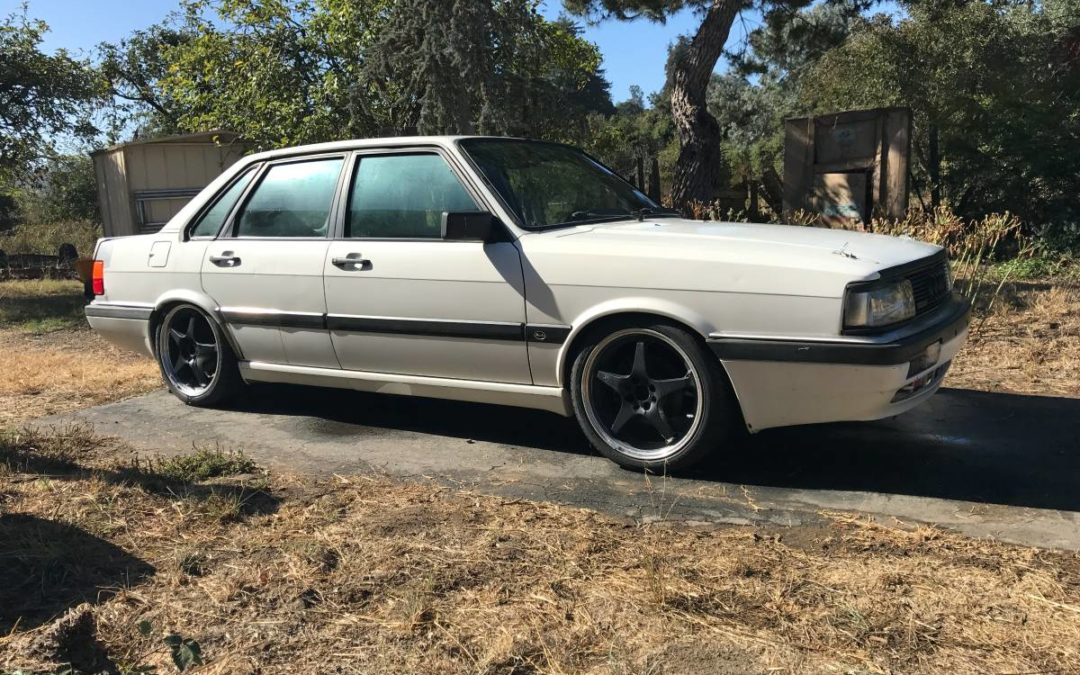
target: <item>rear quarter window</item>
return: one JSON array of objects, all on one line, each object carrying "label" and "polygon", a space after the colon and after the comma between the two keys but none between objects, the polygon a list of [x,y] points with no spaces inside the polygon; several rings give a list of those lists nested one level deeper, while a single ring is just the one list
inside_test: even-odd
[{"label": "rear quarter window", "polygon": [[233,208],[256,173],[256,169],[252,167],[242,174],[225,190],[218,195],[213,204],[198,220],[190,232],[190,237],[214,237],[220,232]]}]

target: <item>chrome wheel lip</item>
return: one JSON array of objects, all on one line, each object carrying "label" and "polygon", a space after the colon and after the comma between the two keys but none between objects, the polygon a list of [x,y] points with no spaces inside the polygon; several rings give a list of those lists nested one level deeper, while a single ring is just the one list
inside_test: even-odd
[{"label": "chrome wheel lip", "polygon": [[[607,336],[593,348],[583,367],[581,381],[581,390],[583,406],[591,427],[607,444],[621,454],[638,461],[653,462],[663,461],[677,454],[690,444],[703,423],[704,403],[704,393],[701,383],[701,376],[685,350],[666,335],[651,329],[632,328],[618,331]],[[681,358],[693,380],[696,402],[693,421],[688,429],[673,443],[657,448],[639,448],[615,437],[609,432],[607,425],[600,421],[594,406],[592,387],[597,363],[606,350],[612,343],[630,335],[638,335],[655,339],[664,343]]]},{"label": "chrome wheel lip", "polygon": [[[177,391],[189,397],[196,398],[206,394],[214,385],[220,373],[222,359],[221,336],[213,321],[193,306],[181,305],[170,310],[162,321],[157,336],[157,349],[159,363],[169,385]],[[170,338],[170,332],[177,316],[186,312],[190,313],[206,324],[210,334],[213,338],[214,362],[214,371],[205,385],[195,386],[183,381],[171,359]]]}]

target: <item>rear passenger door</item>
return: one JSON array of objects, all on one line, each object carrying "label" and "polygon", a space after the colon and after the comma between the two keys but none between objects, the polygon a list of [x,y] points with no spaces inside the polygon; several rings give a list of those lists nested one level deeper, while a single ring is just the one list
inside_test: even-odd
[{"label": "rear passenger door", "polygon": [[226,324],[242,350],[244,360],[333,368],[339,367],[323,318],[326,308],[321,275],[337,206],[336,197],[346,157],[345,153],[288,159],[267,163],[254,179],[220,235],[208,245],[202,268],[203,290],[217,301]]},{"label": "rear passenger door", "polygon": [[441,237],[442,212],[482,211],[480,197],[439,148],[359,152],[349,173],[342,236],[331,243],[325,266],[328,325],[342,369],[511,383],[531,383],[524,336],[524,304],[523,275],[518,252],[512,241],[492,242],[445,241]]}]

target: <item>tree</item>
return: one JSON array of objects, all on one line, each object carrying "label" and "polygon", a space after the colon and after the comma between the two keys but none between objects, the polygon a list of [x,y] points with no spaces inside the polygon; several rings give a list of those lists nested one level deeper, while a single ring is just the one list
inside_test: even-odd
[{"label": "tree", "polygon": [[865,23],[862,13],[866,8],[864,3],[856,0],[818,4],[783,16],[776,14],[748,35],[748,49],[730,56],[733,65],[726,73],[713,75],[707,93],[708,108],[717,120],[722,138],[721,144],[724,160],[735,183],[748,184],[752,194],[763,188],[767,200],[774,211],[779,212],[781,205],[780,174],[782,170],[784,139],[784,120],[802,113],[799,94],[805,76],[829,50],[842,45],[851,31]]},{"label": "tree", "polygon": [[739,13],[755,5],[765,13],[767,20],[774,20],[809,4],[810,0],[564,0],[565,5],[571,13],[627,20],[642,18],[661,22],[673,13],[689,8],[701,15],[701,22],[694,35],[681,38],[672,49],[668,65],[668,86],[670,93],[670,108],[680,141],[679,156],[675,166],[671,199],[677,207],[686,208],[691,202],[710,202],[723,186],[724,175],[719,124],[707,108],[707,88],[728,37],[733,22]]},{"label": "tree", "polygon": [[62,133],[88,137],[97,131],[90,122],[91,109],[100,99],[102,93],[99,80],[89,63],[75,59],[62,49],[51,55],[42,52],[40,46],[48,27],[44,22],[28,19],[25,8],[21,13],[8,16],[0,23],[0,179],[25,174],[34,162],[42,158],[51,144],[52,137]]},{"label": "tree", "polygon": [[[660,194],[660,185],[653,185],[654,179],[670,187],[675,157],[678,151],[674,127],[663,94],[653,95],[651,102],[647,102],[639,86],[631,86],[629,99],[617,104],[612,115],[594,114],[589,116],[589,130],[584,145],[587,150],[625,178],[635,183],[639,166],[646,175],[646,187]],[[653,160],[658,161],[660,176],[649,176]]]},{"label": "tree", "polygon": [[581,39],[579,29],[568,20],[547,21],[538,13],[536,0],[449,0],[443,3],[426,0],[399,0],[392,8],[380,34],[366,54],[364,87],[355,97],[371,116],[380,116],[379,105],[391,114],[386,119],[395,130],[417,129],[420,133],[489,133],[527,135],[567,140],[584,135],[587,112],[612,110],[608,85],[599,68],[601,58],[595,46]]},{"label": "tree", "polygon": [[87,153],[54,155],[43,163],[22,183],[18,198],[20,220],[33,224],[48,224],[79,220],[99,221],[96,182],[93,162]]},{"label": "tree", "polygon": [[194,38],[193,32],[185,28],[162,23],[135,32],[117,44],[103,43],[98,47],[101,73],[106,81],[113,104],[110,109],[114,129],[121,130],[133,123],[139,124],[139,136],[168,135],[180,132],[180,118],[183,113],[178,103],[160,83],[168,76],[169,56]]},{"label": "tree", "polygon": [[185,0],[182,24],[177,28],[186,38],[164,50],[166,75],[159,81],[162,93],[175,107],[178,127],[185,132],[224,128],[237,132],[257,148],[269,148],[368,135],[377,130],[377,123],[349,106],[349,84],[359,80],[364,51],[379,28],[379,17],[389,3],[385,0]]},{"label": "tree", "polygon": [[610,108],[610,97],[599,67],[600,55],[571,22],[544,20],[536,10],[536,0],[455,0],[444,2],[409,0],[188,0],[180,31],[186,38],[163,49],[166,75],[160,80],[163,95],[175,109],[181,130],[232,129],[259,148],[413,131],[444,133],[477,131],[534,135],[568,140],[585,134],[587,111]]}]

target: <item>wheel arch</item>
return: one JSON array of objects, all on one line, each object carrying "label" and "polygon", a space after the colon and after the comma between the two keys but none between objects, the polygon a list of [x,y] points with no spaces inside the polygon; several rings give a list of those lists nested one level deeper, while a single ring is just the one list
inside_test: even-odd
[{"label": "wheel arch", "polygon": [[[640,300],[630,302],[599,306],[592,311],[584,313],[576,320],[559,356],[557,376],[559,385],[569,392],[571,385],[570,372],[574,362],[590,335],[612,324],[633,321],[649,322],[658,320],[682,328],[698,339],[703,348],[709,333],[715,330],[715,326],[693,310],[670,303],[658,303]],[[746,424],[742,409],[742,404],[727,368],[723,362],[718,360],[718,364],[725,380],[724,384],[731,393],[741,425]]]},{"label": "wheel arch", "polygon": [[559,355],[557,366],[557,382],[564,387],[569,387],[569,371],[587,336],[607,324],[635,319],[650,320],[660,320],[675,324],[697,336],[704,342],[706,336],[714,329],[712,324],[696,311],[676,303],[648,298],[627,298],[599,304],[581,313],[573,320],[571,330]]},{"label": "wheel arch", "polygon": [[154,307],[148,325],[148,338],[152,348],[156,349],[155,338],[157,328],[162,319],[171,308],[179,304],[190,304],[199,308],[213,321],[217,324],[237,359],[242,360],[243,356],[235,339],[222,317],[217,304],[212,298],[204,293],[187,289],[175,289],[162,294],[155,300]]}]

